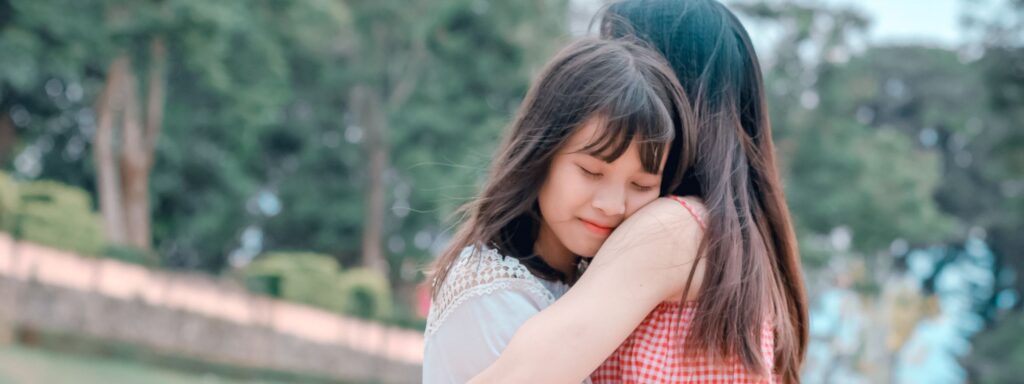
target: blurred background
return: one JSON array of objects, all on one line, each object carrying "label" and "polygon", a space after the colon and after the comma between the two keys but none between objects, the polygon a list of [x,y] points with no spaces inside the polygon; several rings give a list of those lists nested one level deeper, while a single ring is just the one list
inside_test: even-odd
[{"label": "blurred background", "polygon": [[[0,383],[203,382],[418,382],[426,305],[423,270],[451,237],[453,210],[476,192],[500,135],[524,95],[532,75],[566,41],[585,34],[601,0],[218,0],[0,0]],[[803,376],[807,383],[1012,383],[1024,378],[1024,276],[1024,29],[1024,0],[727,1],[752,34],[765,73],[773,128],[788,200],[796,222],[811,302],[811,343]]]}]

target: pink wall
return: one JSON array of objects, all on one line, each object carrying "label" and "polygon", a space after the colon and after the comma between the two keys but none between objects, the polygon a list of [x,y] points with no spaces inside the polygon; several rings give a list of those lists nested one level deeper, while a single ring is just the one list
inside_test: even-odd
[{"label": "pink wall", "polygon": [[420,332],[387,326],[355,318],[346,317],[315,308],[251,294],[236,285],[205,275],[154,270],[113,260],[87,257],[27,242],[16,242],[7,234],[0,231],[0,275],[23,281],[34,280],[44,284],[90,292],[122,300],[141,300],[150,305],[187,311],[248,326],[260,326],[314,342],[344,346],[372,355],[400,362],[418,365],[422,363],[423,338]]}]

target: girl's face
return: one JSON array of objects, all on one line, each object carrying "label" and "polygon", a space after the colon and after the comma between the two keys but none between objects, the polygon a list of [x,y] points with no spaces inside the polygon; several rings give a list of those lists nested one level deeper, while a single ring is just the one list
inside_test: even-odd
[{"label": "girl's face", "polygon": [[539,192],[538,200],[542,219],[536,249],[546,259],[564,261],[574,259],[573,255],[592,257],[615,228],[634,212],[658,197],[662,178],[661,174],[668,156],[664,155],[657,174],[648,173],[643,168],[637,143],[633,142],[623,154],[610,163],[581,150],[596,139],[601,132],[603,119],[591,118],[574,133],[554,157],[547,176]]}]

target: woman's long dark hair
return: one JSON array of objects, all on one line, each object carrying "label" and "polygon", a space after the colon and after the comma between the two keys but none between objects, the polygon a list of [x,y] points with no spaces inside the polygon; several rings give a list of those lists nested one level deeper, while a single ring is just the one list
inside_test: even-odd
[{"label": "woman's long dark hair", "polygon": [[584,39],[568,45],[552,59],[531,86],[493,161],[488,179],[479,196],[461,209],[465,219],[452,241],[433,266],[432,295],[436,297],[452,265],[466,246],[495,248],[503,255],[519,259],[536,274],[549,279],[565,278],[533,254],[540,223],[537,199],[553,158],[577,129],[594,117],[602,121],[602,133],[585,148],[585,152],[612,161],[622,155],[634,141],[638,143],[642,167],[648,172],[657,174],[662,160],[667,154],[661,193],[668,193],[668,185],[676,185],[692,162],[696,138],[689,104],[670,67],[658,53],[628,39]]},{"label": "woman's long dark hair", "polygon": [[[609,5],[601,17],[601,34],[607,38],[634,37],[645,41],[662,53],[670,64],[692,103],[700,137],[695,166],[687,172],[673,194],[701,196],[708,210],[708,224],[700,255],[706,265],[695,317],[687,342],[688,352],[701,351],[715,357],[736,356],[753,373],[780,375],[786,383],[799,382],[799,369],[805,355],[808,335],[807,302],[795,236],[777,169],[763,82],[757,57],[747,32],[732,12],[715,0],[626,0]],[[766,319],[773,324],[775,333],[775,360],[772,367],[766,367],[761,354],[761,329]],[[690,290],[692,270],[685,289]]]}]

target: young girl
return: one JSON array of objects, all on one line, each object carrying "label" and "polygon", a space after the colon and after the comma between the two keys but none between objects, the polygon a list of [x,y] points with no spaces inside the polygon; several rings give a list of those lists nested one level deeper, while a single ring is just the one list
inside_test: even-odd
[{"label": "young girl", "polygon": [[693,104],[700,136],[696,163],[673,194],[696,197],[657,200],[637,212],[613,232],[583,276],[565,296],[522,325],[497,362],[472,382],[490,383],[576,382],[589,376],[596,383],[706,383],[797,382],[807,340],[807,308],[795,239],[777,172],[759,65],[746,31],[733,14],[714,0],[629,0],[611,5],[604,17],[601,34],[612,37],[632,34],[656,47],[670,63]]},{"label": "young girl", "polygon": [[586,39],[569,45],[560,52],[533,83],[493,163],[490,176],[480,196],[467,207],[468,217],[446,252],[436,262],[433,297],[425,332],[424,383],[464,383],[490,365],[500,354],[521,324],[560,297],[577,278],[580,258],[592,257],[611,232],[626,218],[667,191],[667,186],[677,184],[691,161],[695,139],[689,119],[689,105],[670,68],[658,54],[630,41]]}]

